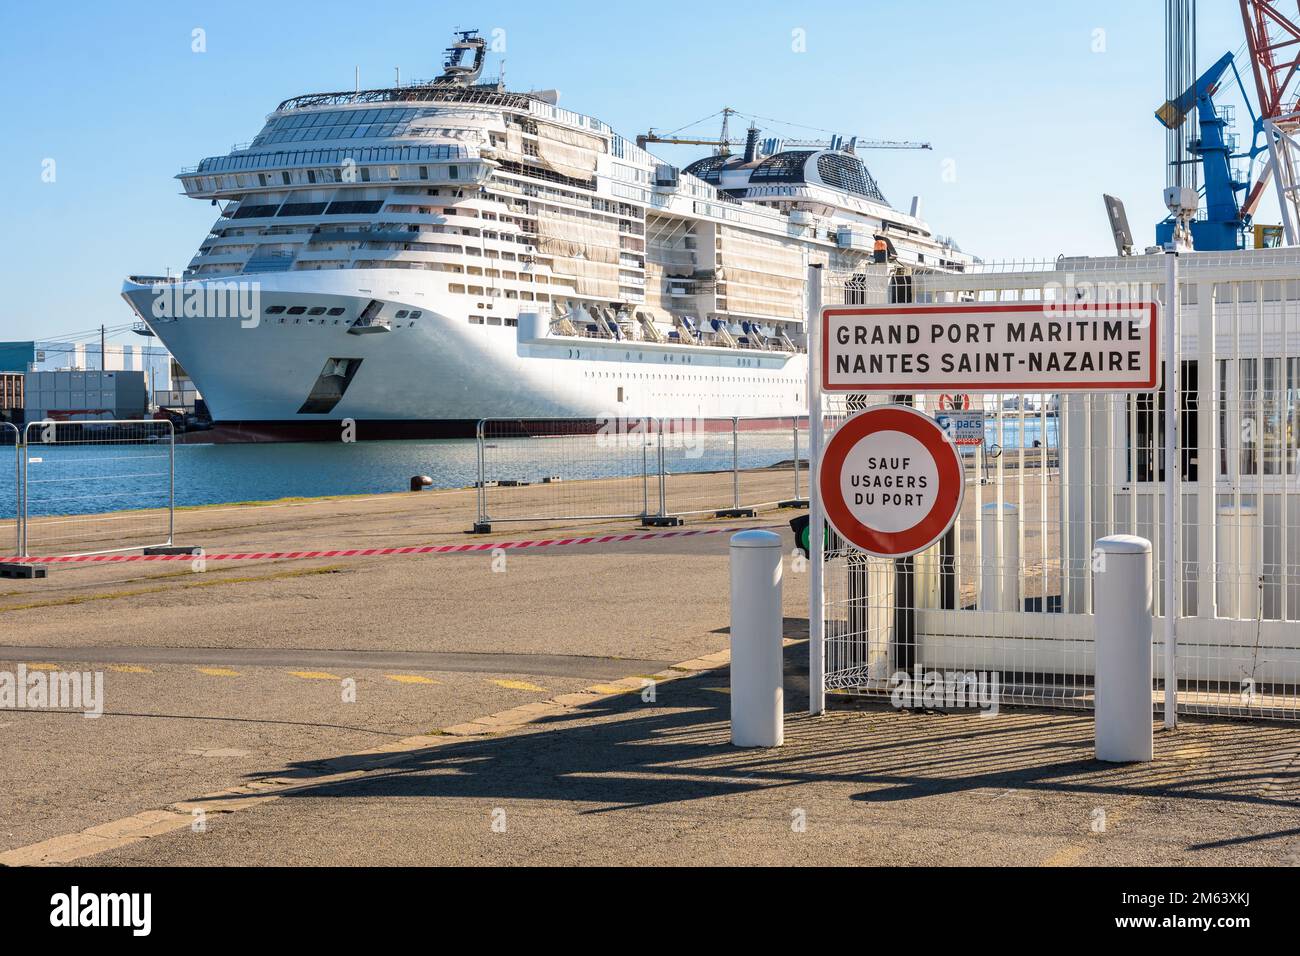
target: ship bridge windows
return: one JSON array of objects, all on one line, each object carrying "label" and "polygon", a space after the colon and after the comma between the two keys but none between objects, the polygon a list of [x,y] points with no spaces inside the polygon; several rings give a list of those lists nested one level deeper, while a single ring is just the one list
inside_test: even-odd
[{"label": "ship bridge windows", "polygon": [[280,207],[280,203],[268,204],[248,204],[242,203],[231,218],[238,219],[275,216]]},{"label": "ship bridge windows", "polygon": [[352,215],[377,213],[383,206],[383,200],[339,200],[330,203],[324,215]]},{"label": "ship bridge windows", "polygon": [[317,216],[324,213],[328,204],[324,202],[299,202],[297,203],[285,203],[276,215],[280,216]]},{"label": "ship bridge windows", "polygon": [[274,144],[326,140],[404,135],[411,120],[428,111],[420,108],[383,108],[377,109],[337,110],[303,113],[279,117],[268,124],[253,142],[252,146],[265,146]]}]

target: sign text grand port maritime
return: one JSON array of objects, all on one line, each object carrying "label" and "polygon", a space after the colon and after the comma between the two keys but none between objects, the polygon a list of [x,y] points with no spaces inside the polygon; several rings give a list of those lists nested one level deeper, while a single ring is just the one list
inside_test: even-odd
[{"label": "sign text grand port maritime", "polygon": [[1158,387],[1158,306],[1156,302],[1072,304],[1039,301],[1010,303],[961,303],[867,306],[827,306],[822,311],[822,387],[828,391],[973,392],[1149,391]]}]

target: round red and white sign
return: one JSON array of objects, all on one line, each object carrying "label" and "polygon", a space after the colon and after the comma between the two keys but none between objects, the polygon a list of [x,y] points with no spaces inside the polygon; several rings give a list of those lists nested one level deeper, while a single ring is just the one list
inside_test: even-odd
[{"label": "round red and white sign", "polygon": [[825,515],[838,534],[859,550],[880,557],[907,557],[929,548],[946,533],[958,515],[964,494],[964,469],[958,448],[934,419],[908,406],[885,405],[869,408],[851,417],[834,432],[819,460],[818,483]]}]

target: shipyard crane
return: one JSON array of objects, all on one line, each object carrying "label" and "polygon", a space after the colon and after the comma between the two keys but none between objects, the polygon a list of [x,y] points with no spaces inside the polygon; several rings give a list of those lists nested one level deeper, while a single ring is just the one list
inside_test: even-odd
[{"label": "shipyard crane", "polygon": [[[1199,162],[1203,181],[1205,216],[1190,223],[1194,249],[1223,251],[1243,248],[1244,231],[1250,222],[1250,214],[1244,210],[1237,194],[1249,189],[1249,181],[1237,178],[1233,160],[1246,158],[1252,162],[1265,147],[1258,143],[1263,130],[1260,120],[1252,118],[1255,136],[1250,148],[1244,152],[1234,152],[1227,114],[1215,105],[1214,99],[1226,74],[1231,69],[1245,98],[1245,87],[1236,68],[1233,53],[1226,53],[1176,98],[1167,101],[1154,112],[1160,123],[1170,130],[1179,130],[1194,111],[1197,117],[1200,136],[1187,143],[1188,162]],[[1172,216],[1157,224],[1157,244],[1164,245],[1171,241],[1177,227],[1177,220]]]},{"label": "shipyard crane", "polygon": [[1282,13],[1283,0],[1239,0],[1254,74],[1261,125],[1269,159],[1246,200],[1244,210],[1247,215],[1253,214],[1270,179],[1275,183],[1287,245],[1300,245],[1300,79],[1300,4],[1288,4],[1297,14]]},{"label": "shipyard crane", "polygon": [[[748,139],[732,139],[729,134],[729,121],[731,116],[738,115],[738,111],[726,106],[721,112],[723,124],[718,138],[693,138],[659,134],[652,128],[645,133],[637,136],[637,145],[643,149],[649,144],[713,146],[718,149],[720,155],[730,155],[731,147],[745,145],[751,140],[757,140],[757,127],[751,123]],[[856,137],[846,138],[836,135],[823,139],[789,139],[769,140],[770,143],[780,143],[781,148],[844,149],[850,153],[858,149],[931,149],[931,143],[905,141],[873,140]]]},{"label": "shipyard crane", "polygon": [[[1252,114],[1250,148],[1236,152],[1234,137],[1228,130],[1232,116],[1213,101],[1230,68],[1249,111],[1252,103],[1232,54],[1226,54],[1176,96],[1176,88],[1166,93],[1170,98],[1155,114],[1170,132],[1170,185],[1185,186],[1185,175],[1194,188],[1198,169],[1203,175],[1204,215],[1191,223],[1193,247],[1208,250],[1240,249],[1246,245],[1247,232],[1270,181],[1275,185],[1283,226],[1255,226],[1255,247],[1262,247],[1284,237],[1288,245],[1300,245],[1300,5],[1293,0],[1238,0],[1254,79],[1258,115]],[[1194,75],[1195,5],[1187,0],[1176,0],[1167,7],[1167,77]],[[1268,155],[1253,183],[1236,175],[1234,160],[1246,159],[1248,173],[1262,154]],[[1157,241],[1165,243],[1175,227],[1171,217],[1157,225]],[[1190,137],[1181,129],[1189,117],[1195,115],[1200,137]]]}]

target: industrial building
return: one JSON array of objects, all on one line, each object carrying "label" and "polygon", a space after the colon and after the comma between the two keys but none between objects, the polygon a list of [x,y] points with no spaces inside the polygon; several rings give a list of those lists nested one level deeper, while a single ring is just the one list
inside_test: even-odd
[{"label": "industrial building", "polygon": [[85,420],[128,420],[146,418],[149,402],[143,371],[78,371],[58,370],[28,372],[25,377],[25,419],[28,423],[50,419],[58,421]]},{"label": "industrial building", "polygon": [[24,377],[21,373],[5,372],[0,372],[0,421],[15,423],[21,420],[24,406]]},{"label": "industrial building", "polygon": [[90,342],[40,341],[0,341],[0,372],[16,372],[69,370],[92,371],[141,371],[151,392],[181,387],[173,384],[175,373],[174,362],[168,350],[156,346],[129,344],[103,344],[98,340]]},{"label": "industrial building", "polygon": [[31,422],[46,418],[69,419],[140,418],[150,415],[156,407],[192,417],[202,400],[194,385],[166,349],[147,345],[32,340],[0,342],[0,421]]}]

